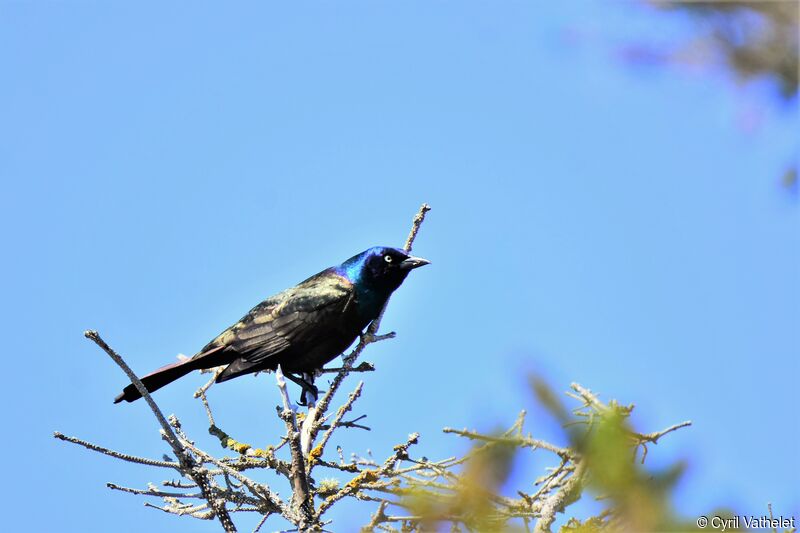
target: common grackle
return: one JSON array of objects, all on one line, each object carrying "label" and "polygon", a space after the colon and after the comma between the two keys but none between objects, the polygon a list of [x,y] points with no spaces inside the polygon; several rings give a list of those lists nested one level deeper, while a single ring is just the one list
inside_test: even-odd
[{"label": "common grackle", "polygon": [[[221,333],[192,358],[165,366],[140,379],[149,392],[154,391],[194,370],[227,365],[215,381],[222,382],[246,374],[264,370],[275,370],[279,364],[286,375],[302,385],[314,387],[291,374],[312,373],[344,351],[379,313],[392,292],[398,288],[412,269],[428,264],[427,260],[407,255],[403,250],[386,247],[373,247],[347,260],[340,265],[326,269],[295,286],[268,298],[256,306],[239,321]],[[131,383],[113,402],[134,401],[142,396]]]}]

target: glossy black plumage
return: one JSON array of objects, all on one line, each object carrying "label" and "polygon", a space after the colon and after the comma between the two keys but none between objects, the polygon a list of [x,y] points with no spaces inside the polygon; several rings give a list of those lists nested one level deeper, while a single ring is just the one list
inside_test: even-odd
[{"label": "glossy black plumage", "polygon": [[[409,256],[402,250],[385,247],[373,247],[351,258],[340,265],[325,270],[288,289],[261,302],[236,323],[224,331],[190,359],[168,365],[142,378],[143,385],[152,392],[194,370],[228,365],[216,380],[222,382],[242,375],[264,370],[274,370],[280,364],[285,373],[311,373],[342,353],[377,316],[392,292],[399,287],[411,269],[427,264],[426,260]],[[114,402],[131,402],[141,397],[134,385],[128,385]]]}]

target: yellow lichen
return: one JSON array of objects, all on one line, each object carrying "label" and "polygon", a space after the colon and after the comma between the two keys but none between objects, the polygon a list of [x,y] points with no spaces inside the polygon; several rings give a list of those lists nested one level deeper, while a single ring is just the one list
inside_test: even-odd
[{"label": "yellow lichen", "polygon": [[313,465],[318,461],[321,456],[323,452],[322,446],[320,444],[309,452],[307,461],[309,465]]},{"label": "yellow lichen", "polygon": [[359,488],[363,484],[375,482],[379,480],[379,474],[377,470],[365,470],[346,484],[346,488],[355,489]]},{"label": "yellow lichen", "polygon": [[209,428],[209,433],[218,438],[222,447],[232,450],[242,455],[246,454],[248,450],[252,448],[252,446],[248,444],[239,442],[232,438],[226,433],[215,425],[211,425]]}]

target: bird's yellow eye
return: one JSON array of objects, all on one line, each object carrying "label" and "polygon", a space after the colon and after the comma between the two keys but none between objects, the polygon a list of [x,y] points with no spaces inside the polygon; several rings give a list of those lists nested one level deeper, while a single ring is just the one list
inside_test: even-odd
[{"label": "bird's yellow eye", "polygon": [[393,258],[389,255],[388,254],[384,256],[384,260],[388,263],[391,263],[393,260]]}]

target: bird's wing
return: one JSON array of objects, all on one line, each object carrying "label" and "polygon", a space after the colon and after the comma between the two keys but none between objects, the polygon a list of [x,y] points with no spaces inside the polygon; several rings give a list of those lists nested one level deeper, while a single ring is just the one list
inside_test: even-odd
[{"label": "bird's wing", "polygon": [[210,343],[203,351],[219,346],[234,351],[251,366],[258,364],[290,347],[293,343],[302,342],[320,331],[319,325],[344,312],[352,302],[354,296],[353,285],[349,280],[331,271],[324,271],[317,275],[260,303],[238,322],[226,330]]}]

